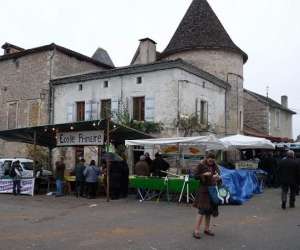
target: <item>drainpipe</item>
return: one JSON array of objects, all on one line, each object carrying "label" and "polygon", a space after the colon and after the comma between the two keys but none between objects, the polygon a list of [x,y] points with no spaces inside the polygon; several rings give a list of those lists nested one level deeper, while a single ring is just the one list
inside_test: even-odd
[{"label": "drainpipe", "polygon": [[50,124],[54,123],[54,91],[53,86],[51,82],[52,78],[53,64],[53,60],[55,52],[55,47],[52,51],[51,55],[49,59],[50,66],[49,83],[49,88],[48,105],[48,124]]},{"label": "drainpipe", "polygon": [[227,118],[228,114],[227,107],[228,93],[228,89],[226,86],[225,93],[225,136],[226,136],[228,132],[227,129],[228,129],[227,126],[228,126],[227,123]]}]

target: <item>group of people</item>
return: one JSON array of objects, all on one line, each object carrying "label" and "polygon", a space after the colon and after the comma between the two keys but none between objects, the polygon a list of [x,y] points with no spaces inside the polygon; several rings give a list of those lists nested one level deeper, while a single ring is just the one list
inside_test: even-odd
[{"label": "group of people", "polygon": [[[82,197],[86,197],[91,199],[96,198],[96,194],[98,185],[98,178],[101,173],[100,169],[97,165],[96,167],[96,163],[93,159],[88,166],[85,166],[85,160],[81,159],[79,163],[75,167],[73,171],[75,175],[75,193],[77,197],[81,196]],[[64,195],[64,187],[63,185],[66,166],[62,157],[61,160],[56,162],[55,176],[56,182],[56,196],[59,197]]]},{"label": "group of people", "polygon": [[[104,159],[101,163],[101,167],[99,168],[94,160],[91,160],[90,164],[86,166],[84,158],[83,160],[82,158],[72,171],[75,177],[75,193],[77,197],[86,197],[90,199],[95,199],[97,194],[99,183],[99,176],[103,175],[103,180],[104,191],[107,192],[107,163]],[[117,199],[127,197],[128,193],[129,177],[129,169],[126,161],[110,161],[109,180],[109,194],[112,199]],[[64,192],[63,193],[64,187],[63,187],[65,171],[66,168],[62,157],[62,160],[56,162],[55,178],[56,180],[56,197],[63,196]]]},{"label": "group of people", "polygon": [[[196,169],[195,174],[195,178],[200,180],[201,184],[194,201],[194,205],[198,210],[195,227],[193,231],[193,237],[197,239],[201,239],[200,231],[200,227],[204,220],[204,234],[210,236],[214,236],[214,234],[210,228],[211,216],[215,217],[219,215],[218,206],[213,203],[210,197],[209,191],[209,187],[220,184],[221,182],[220,172],[215,160],[215,156],[213,153],[209,153],[200,163]],[[278,182],[281,187],[281,208],[286,210],[288,197],[287,198],[289,192],[289,208],[295,208],[296,195],[299,194],[300,178],[300,161],[295,158],[295,153],[290,150],[286,153],[286,156],[279,161],[277,170]]]},{"label": "group of people", "polygon": [[155,159],[153,161],[151,158],[149,154],[150,153],[144,153],[146,154],[140,156],[140,160],[135,164],[134,173],[135,175],[140,176],[151,176],[164,177],[168,174],[166,172],[168,171],[170,167],[169,163],[164,160],[162,156],[158,151],[155,155]]}]

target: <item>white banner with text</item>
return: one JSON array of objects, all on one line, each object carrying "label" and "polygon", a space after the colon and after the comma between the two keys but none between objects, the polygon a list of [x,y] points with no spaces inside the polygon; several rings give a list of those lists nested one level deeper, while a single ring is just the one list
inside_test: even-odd
[{"label": "white banner with text", "polygon": [[[21,182],[21,194],[24,194],[33,196],[34,194],[34,189],[35,179],[33,178],[29,179],[22,179]],[[0,179],[0,193],[13,193],[13,180],[11,179]]]}]

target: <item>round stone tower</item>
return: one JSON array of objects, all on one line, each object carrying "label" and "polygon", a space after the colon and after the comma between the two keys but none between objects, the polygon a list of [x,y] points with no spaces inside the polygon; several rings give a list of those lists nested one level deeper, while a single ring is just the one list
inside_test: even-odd
[{"label": "round stone tower", "polygon": [[231,88],[227,91],[225,108],[226,108],[224,132],[228,134],[234,134],[242,132],[243,128],[243,66],[246,62],[248,58],[247,54],[244,52],[233,42],[216,15],[206,0],[193,0],[193,1],[176,31],[167,47],[161,55],[161,59],[166,60],[171,60],[180,58],[209,73],[217,77],[230,84]]}]

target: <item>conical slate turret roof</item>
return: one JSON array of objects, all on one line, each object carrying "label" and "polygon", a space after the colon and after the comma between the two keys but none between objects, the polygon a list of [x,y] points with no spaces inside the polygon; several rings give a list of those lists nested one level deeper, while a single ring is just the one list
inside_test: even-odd
[{"label": "conical slate turret roof", "polygon": [[98,47],[94,54],[93,54],[92,58],[100,62],[110,66],[113,67],[114,67],[114,64],[109,55],[107,51],[102,48]]},{"label": "conical slate turret roof", "polygon": [[163,53],[162,57],[168,56],[176,53],[188,50],[205,48],[212,49],[220,49],[231,50],[240,53],[243,57],[244,62],[246,62],[248,58],[247,54],[244,52],[233,42],[223,26],[214,12],[206,0],[193,0],[193,1],[176,31],[167,47]]}]

